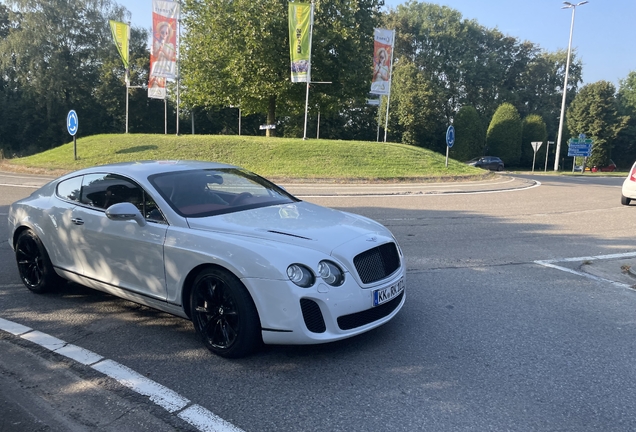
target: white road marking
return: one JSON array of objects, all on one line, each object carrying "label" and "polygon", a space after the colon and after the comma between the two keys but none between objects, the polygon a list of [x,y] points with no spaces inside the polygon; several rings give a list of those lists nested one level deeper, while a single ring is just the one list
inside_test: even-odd
[{"label": "white road marking", "polygon": [[147,396],[155,403],[171,413],[184,409],[191,401],[166,387],[151,380],[127,367],[120,364],[112,360],[106,359],[92,366],[96,370],[118,381],[118,382],[142,395]]},{"label": "white road marking", "polygon": [[190,400],[182,396],[170,389],[142,375],[127,367],[93,352],[69,343],[47,334],[15,322],[0,318],[0,331],[4,331],[23,338],[80,363],[88,366],[116,380],[121,384],[142,395],[147,397],[153,402],[203,432],[243,432],[241,429],[226,421],[200,405],[192,404]]},{"label": "white road marking", "polygon": [[16,187],[27,188],[39,189],[43,185],[28,185],[10,184],[0,183],[0,186]]},{"label": "white road marking", "polygon": [[300,198],[369,198],[380,197],[384,198],[399,197],[412,197],[435,196],[444,196],[465,195],[482,194],[501,193],[508,192],[523,191],[541,186],[541,182],[535,180],[535,184],[524,187],[498,190],[473,191],[441,192],[412,192],[376,194],[367,193],[357,194],[318,195],[310,195],[296,194],[294,195]]},{"label": "white road marking", "polygon": [[182,411],[178,416],[190,424],[205,432],[241,432],[241,429],[240,429],[228,422],[215,415],[206,409],[198,405],[193,405]]},{"label": "white road marking", "polygon": [[614,259],[631,258],[636,257],[636,252],[630,252],[624,253],[592,256],[575,257],[549,260],[538,260],[533,262],[536,264],[555,269],[580,276],[597,281],[605,282],[617,287],[633,290],[632,286],[627,284],[622,283],[583,272],[557,265],[554,263],[565,262],[592,261],[597,260]]}]

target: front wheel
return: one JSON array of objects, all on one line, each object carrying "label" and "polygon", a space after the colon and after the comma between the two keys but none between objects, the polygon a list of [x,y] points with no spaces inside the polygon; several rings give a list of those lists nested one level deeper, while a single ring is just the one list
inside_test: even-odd
[{"label": "front wheel", "polygon": [[629,205],[631,201],[631,199],[622,195],[621,198],[621,204],[624,205]]},{"label": "front wheel", "polygon": [[250,295],[242,283],[232,274],[225,270],[216,268],[208,268],[200,272],[195,279],[191,295],[191,317],[196,331],[206,347],[215,354],[228,358],[236,358],[246,356],[255,350],[262,341],[260,333],[260,322],[256,308]]},{"label": "front wheel", "polygon": [[62,278],[56,274],[49,257],[43,245],[35,233],[32,230],[28,229],[20,233],[16,243],[15,252],[19,273],[23,283],[30,290],[36,293],[42,293],[50,290],[56,287],[62,282]]}]

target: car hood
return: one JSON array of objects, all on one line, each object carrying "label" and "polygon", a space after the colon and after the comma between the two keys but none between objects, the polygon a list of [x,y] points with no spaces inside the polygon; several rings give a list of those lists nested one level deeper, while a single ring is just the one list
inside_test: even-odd
[{"label": "car hood", "polygon": [[391,236],[390,232],[380,224],[367,218],[357,215],[323,207],[305,202],[273,206],[202,218],[187,218],[188,223],[191,229],[203,230],[236,235],[255,237],[267,240],[292,244],[319,250],[329,255],[335,248],[356,238],[367,235],[371,236],[376,235]]}]

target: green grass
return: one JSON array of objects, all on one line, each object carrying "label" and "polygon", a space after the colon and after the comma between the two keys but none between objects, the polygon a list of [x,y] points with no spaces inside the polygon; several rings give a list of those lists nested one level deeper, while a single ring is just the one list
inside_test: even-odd
[{"label": "green grass", "polygon": [[432,181],[479,178],[489,174],[481,170],[451,159],[445,164],[445,156],[422,148],[400,144],[355,141],[317,140],[247,136],[195,135],[105,134],[77,139],[77,152],[78,160],[74,160],[72,142],[38,154],[27,157],[5,160],[3,165],[11,169],[62,172],[109,163],[139,160],[201,160],[221,162],[241,166],[266,177],[274,178],[313,179],[329,179],[344,181],[392,181],[405,180]]}]

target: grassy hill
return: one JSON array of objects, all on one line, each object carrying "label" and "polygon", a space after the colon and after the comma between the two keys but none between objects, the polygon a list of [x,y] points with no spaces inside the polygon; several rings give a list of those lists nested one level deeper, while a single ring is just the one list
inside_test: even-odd
[{"label": "grassy hill", "polygon": [[79,138],[77,142],[77,160],[73,160],[73,142],[38,154],[27,157],[4,160],[2,165],[8,169],[61,173],[85,167],[115,162],[158,159],[204,160],[221,162],[241,166],[268,178],[285,179],[332,179],[338,181],[391,181],[404,180],[433,181],[475,178],[487,175],[484,171],[450,159],[446,168],[444,155],[417,147],[402,144],[314,139],[271,138],[255,136],[189,135],[180,136],[148,134],[106,134]]}]

